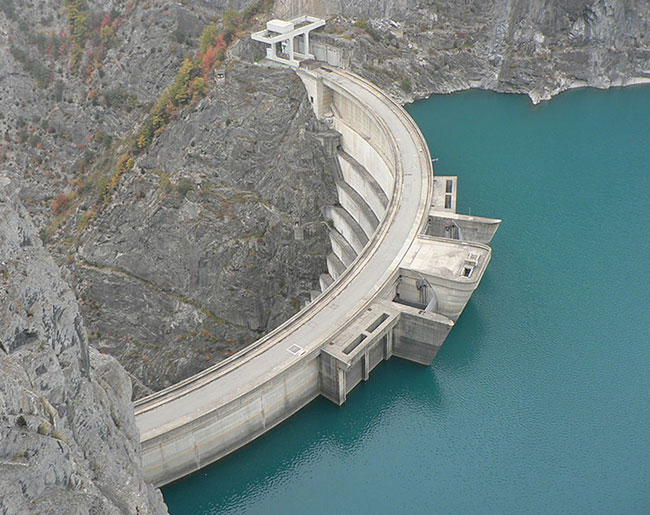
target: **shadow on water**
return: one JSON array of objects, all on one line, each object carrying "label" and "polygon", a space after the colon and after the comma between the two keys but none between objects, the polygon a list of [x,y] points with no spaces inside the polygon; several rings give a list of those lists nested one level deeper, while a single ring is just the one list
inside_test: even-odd
[{"label": "shadow on water", "polygon": [[464,369],[471,369],[477,355],[481,349],[477,342],[479,342],[483,331],[482,314],[480,306],[472,299],[467,305],[463,314],[456,323],[436,357],[432,366],[435,371],[448,367],[453,367],[456,373],[462,373]]}]

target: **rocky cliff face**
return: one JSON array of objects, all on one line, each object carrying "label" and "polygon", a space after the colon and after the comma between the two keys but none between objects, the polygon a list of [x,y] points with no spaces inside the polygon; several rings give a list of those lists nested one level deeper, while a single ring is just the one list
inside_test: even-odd
[{"label": "rocky cliff face", "polygon": [[[310,290],[318,289],[318,275],[325,272],[329,242],[321,208],[336,201],[333,162],[325,157],[318,138],[319,124],[315,119],[302,84],[293,72],[242,66],[227,72],[225,82],[216,84],[207,97],[181,119],[174,122],[136,163],[136,171],[124,179],[110,204],[82,234],[72,268],[94,346],[114,355],[140,381],[143,393],[167,386],[228,356],[287,319],[309,300]],[[303,232],[299,240],[293,235],[297,226]]]},{"label": "rocky cliff face", "polygon": [[87,180],[103,160],[111,160],[120,144],[143,120],[152,104],[172,81],[185,56],[197,52],[201,31],[211,20],[218,19],[227,8],[241,9],[252,0],[202,1],[172,2],[168,0],[41,0],[34,2],[23,0],[1,0],[0,5],[0,170],[21,185],[19,194],[39,230],[49,229],[49,236],[55,236],[60,224],[54,221],[52,202],[60,194],[74,192],[79,180]]},{"label": "rocky cliff face", "polygon": [[167,513],[160,492],[145,483],[140,465],[139,437],[133,418],[130,380],[117,361],[90,348],[74,294],[60,276],[56,265],[43,247],[36,231],[24,209],[8,197],[0,184],[0,364],[0,514],[46,513]]},{"label": "rocky cliff face", "polygon": [[[0,7],[0,135],[0,169],[21,186],[18,193],[56,260],[71,273],[67,276],[77,289],[92,345],[119,358],[132,376],[137,397],[173,383],[229,355],[282,322],[301,307],[325,270],[328,239],[321,208],[336,201],[333,183],[334,163],[325,158],[317,137],[319,131],[301,83],[293,73],[240,65],[231,59],[224,83],[207,82],[207,96],[186,106],[163,131],[159,131],[146,151],[138,151],[135,167],[114,183],[110,182],[116,162],[163,91],[172,83],[186,56],[195,56],[203,28],[229,8],[242,9],[252,2],[243,0],[225,2],[113,1],[49,0],[37,6],[9,0]],[[296,223],[305,239],[294,239]],[[79,16],[85,20],[78,28],[75,22]]]},{"label": "rocky cliff face", "polygon": [[398,0],[341,2],[337,0],[278,0],[275,12],[281,17],[306,12],[335,17],[329,22],[328,35],[322,38],[330,44],[344,49],[349,66],[390,92],[398,100],[405,102],[430,95],[471,88],[526,94],[537,103],[571,87],[588,86],[603,88],[650,81],[650,3],[644,0],[471,0],[460,2],[441,0]]},{"label": "rocky cliff face", "polygon": [[[22,185],[19,194],[39,229],[45,230],[53,221],[51,202],[58,194],[73,191],[70,183],[88,172],[92,163],[133,130],[142,119],[148,106],[171,81],[184,56],[197,42],[206,14],[164,1],[136,2],[65,2],[61,0],[44,0],[35,3],[16,0],[3,0],[0,4],[0,131],[4,139],[0,143],[0,164],[4,173]],[[68,5],[82,5],[81,14],[86,21],[84,33],[73,35],[74,28],[69,16]],[[101,32],[104,25],[104,37],[102,41]]]}]

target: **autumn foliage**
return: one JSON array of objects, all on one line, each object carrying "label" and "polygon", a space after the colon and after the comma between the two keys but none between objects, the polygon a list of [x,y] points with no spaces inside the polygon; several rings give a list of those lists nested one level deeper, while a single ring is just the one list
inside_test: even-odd
[{"label": "autumn foliage", "polygon": [[216,58],[216,52],[214,47],[210,47],[201,57],[201,73],[204,78],[208,78],[213,69]]},{"label": "autumn foliage", "polygon": [[67,209],[70,203],[70,199],[65,193],[60,193],[56,198],[52,200],[51,205],[54,215],[58,215],[63,212]]},{"label": "autumn foliage", "polygon": [[[164,131],[170,122],[185,105],[197,103],[207,92],[208,82],[213,80],[213,71],[223,63],[228,45],[232,43],[237,33],[248,25],[254,16],[262,10],[270,8],[270,0],[260,0],[240,13],[230,8],[223,16],[223,30],[214,22],[206,26],[200,38],[200,50],[193,56],[186,56],[172,83],[160,96],[149,112],[148,116],[140,127],[133,143],[127,152],[120,157],[108,184],[107,195],[118,185],[121,176],[133,167],[135,157],[141,152],[147,149],[155,137]],[[101,22],[102,30],[116,26],[108,14]]]}]

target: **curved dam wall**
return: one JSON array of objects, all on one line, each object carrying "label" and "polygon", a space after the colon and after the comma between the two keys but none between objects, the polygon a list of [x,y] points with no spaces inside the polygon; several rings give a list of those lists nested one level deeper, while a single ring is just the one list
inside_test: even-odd
[{"label": "curved dam wall", "polygon": [[[324,289],[342,274],[345,269],[363,250],[385,215],[394,190],[399,152],[389,128],[383,120],[341,83],[334,83],[307,69],[300,69],[296,72],[301,77],[318,116],[328,122],[330,127],[339,134],[337,153],[339,172],[336,182],[339,205],[327,208],[325,215],[331,222],[332,255],[328,257],[328,276],[321,279],[321,288]],[[325,73],[332,68],[324,67]]]},{"label": "curved dam wall", "polygon": [[[322,292],[300,312],[272,332],[221,363],[136,403],[136,422],[141,434],[143,465],[147,479],[160,487],[226,456],[283,421],[320,394],[341,405],[357,383],[368,379],[371,371],[381,361],[394,355],[429,365],[482,276],[492,253],[485,243],[464,242],[428,234],[434,195],[433,169],[425,141],[410,116],[373,85],[354,75],[317,64],[297,71],[306,86],[317,115],[337,133],[338,145],[333,145],[340,167],[337,185],[340,203],[328,209],[331,230],[332,252],[327,259],[328,273],[321,277]],[[465,262],[471,253],[471,272],[464,275]],[[429,266],[432,256],[436,256],[434,267]]]}]

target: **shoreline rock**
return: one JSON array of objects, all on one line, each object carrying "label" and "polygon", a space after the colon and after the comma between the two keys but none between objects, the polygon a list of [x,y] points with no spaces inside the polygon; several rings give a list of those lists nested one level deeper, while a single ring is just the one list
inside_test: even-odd
[{"label": "shoreline rock", "polygon": [[275,13],[279,18],[308,13],[329,18],[323,33],[314,33],[311,43],[332,49],[340,63],[374,82],[402,104],[425,98],[432,94],[447,93],[475,88],[505,93],[527,94],[535,105],[579,84],[602,89],[622,85],[650,82],[650,4],[642,0],[615,2],[600,0],[511,0],[504,2],[493,0],[471,0],[461,3],[438,0],[393,2],[388,0],[343,3],[336,0],[283,0],[276,3]]}]

